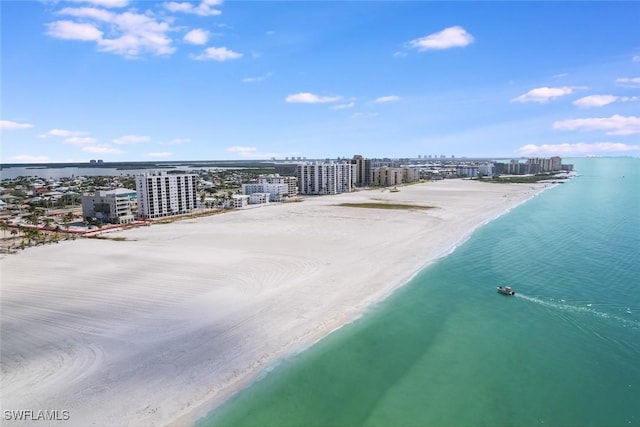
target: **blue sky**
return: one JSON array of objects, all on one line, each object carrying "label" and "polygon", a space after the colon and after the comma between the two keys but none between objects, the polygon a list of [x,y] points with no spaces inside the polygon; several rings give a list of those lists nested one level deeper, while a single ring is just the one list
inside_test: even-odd
[{"label": "blue sky", "polygon": [[494,2],[278,1],[186,1],[76,0],[72,1],[1,1],[1,159],[2,163],[166,160],[262,159],[304,156],[309,158],[342,157],[361,154],[367,157],[412,157],[443,154],[460,156],[640,155],[640,2]]}]

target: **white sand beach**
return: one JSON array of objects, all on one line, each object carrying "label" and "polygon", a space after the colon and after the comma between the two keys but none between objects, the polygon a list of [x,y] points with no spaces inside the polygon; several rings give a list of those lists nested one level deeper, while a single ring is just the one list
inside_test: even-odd
[{"label": "white sand beach", "polygon": [[[254,378],[268,365],[304,347],[360,315],[365,308],[389,294],[427,264],[446,254],[476,228],[544,189],[542,184],[493,184],[458,179],[401,187],[399,192],[371,190],[339,195],[308,198],[300,203],[287,203],[111,233],[111,237],[126,237],[126,241],[83,239],[33,248],[1,259],[1,400],[3,425],[129,426],[189,425]],[[68,410],[70,419],[54,422],[6,420],[5,410]],[[428,210],[407,210],[342,207],[338,203],[371,201],[434,206]]]}]

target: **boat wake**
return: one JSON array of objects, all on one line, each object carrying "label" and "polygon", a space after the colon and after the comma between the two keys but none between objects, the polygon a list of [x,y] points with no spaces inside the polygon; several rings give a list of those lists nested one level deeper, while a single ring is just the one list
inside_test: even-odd
[{"label": "boat wake", "polygon": [[[618,322],[633,329],[640,329],[640,320],[635,319],[612,313],[608,313],[594,308],[594,303],[588,303],[584,305],[578,305],[574,303],[570,303],[563,300],[547,300],[532,296],[525,295],[519,292],[515,297],[522,299],[550,308],[561,310],[567,312],[582,313]],[[631,315],[639,313],[640,309],[637,308],[633,309],[629,307],[619,307],[618,310],[621,311],[627,315]]]}]

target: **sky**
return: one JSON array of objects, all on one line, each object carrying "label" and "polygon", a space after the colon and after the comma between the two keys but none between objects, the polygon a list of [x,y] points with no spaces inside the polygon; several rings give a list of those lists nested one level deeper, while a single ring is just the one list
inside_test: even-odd
[{"label": "sky", "polygon": [[357,153],[369,158],[441,155],[460,157],[640,156],[640,2],[575,2],[275,1],[181,1],[85,0],[4,1],[0,1],[0,130],[2,163],[113,161],[269,159],[291,157],[324,158],[349,157]]}]

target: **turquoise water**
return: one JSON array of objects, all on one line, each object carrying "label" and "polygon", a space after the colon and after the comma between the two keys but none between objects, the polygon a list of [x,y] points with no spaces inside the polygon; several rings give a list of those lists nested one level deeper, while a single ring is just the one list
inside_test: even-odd
[{"label": "turquoise water", "polygon": [[[201,426],[534,426],[640,426],[640,196],[640,159],[621,158],[575,159],[579,177],[547,191],[478,230],[462,247],[427,269],[385,301],[370,309],[364,317],[332,334],[309,349],[285,361],[197,424]],[[516,298],[496,294],[496,284],[511,284],[517,292]]]}]

